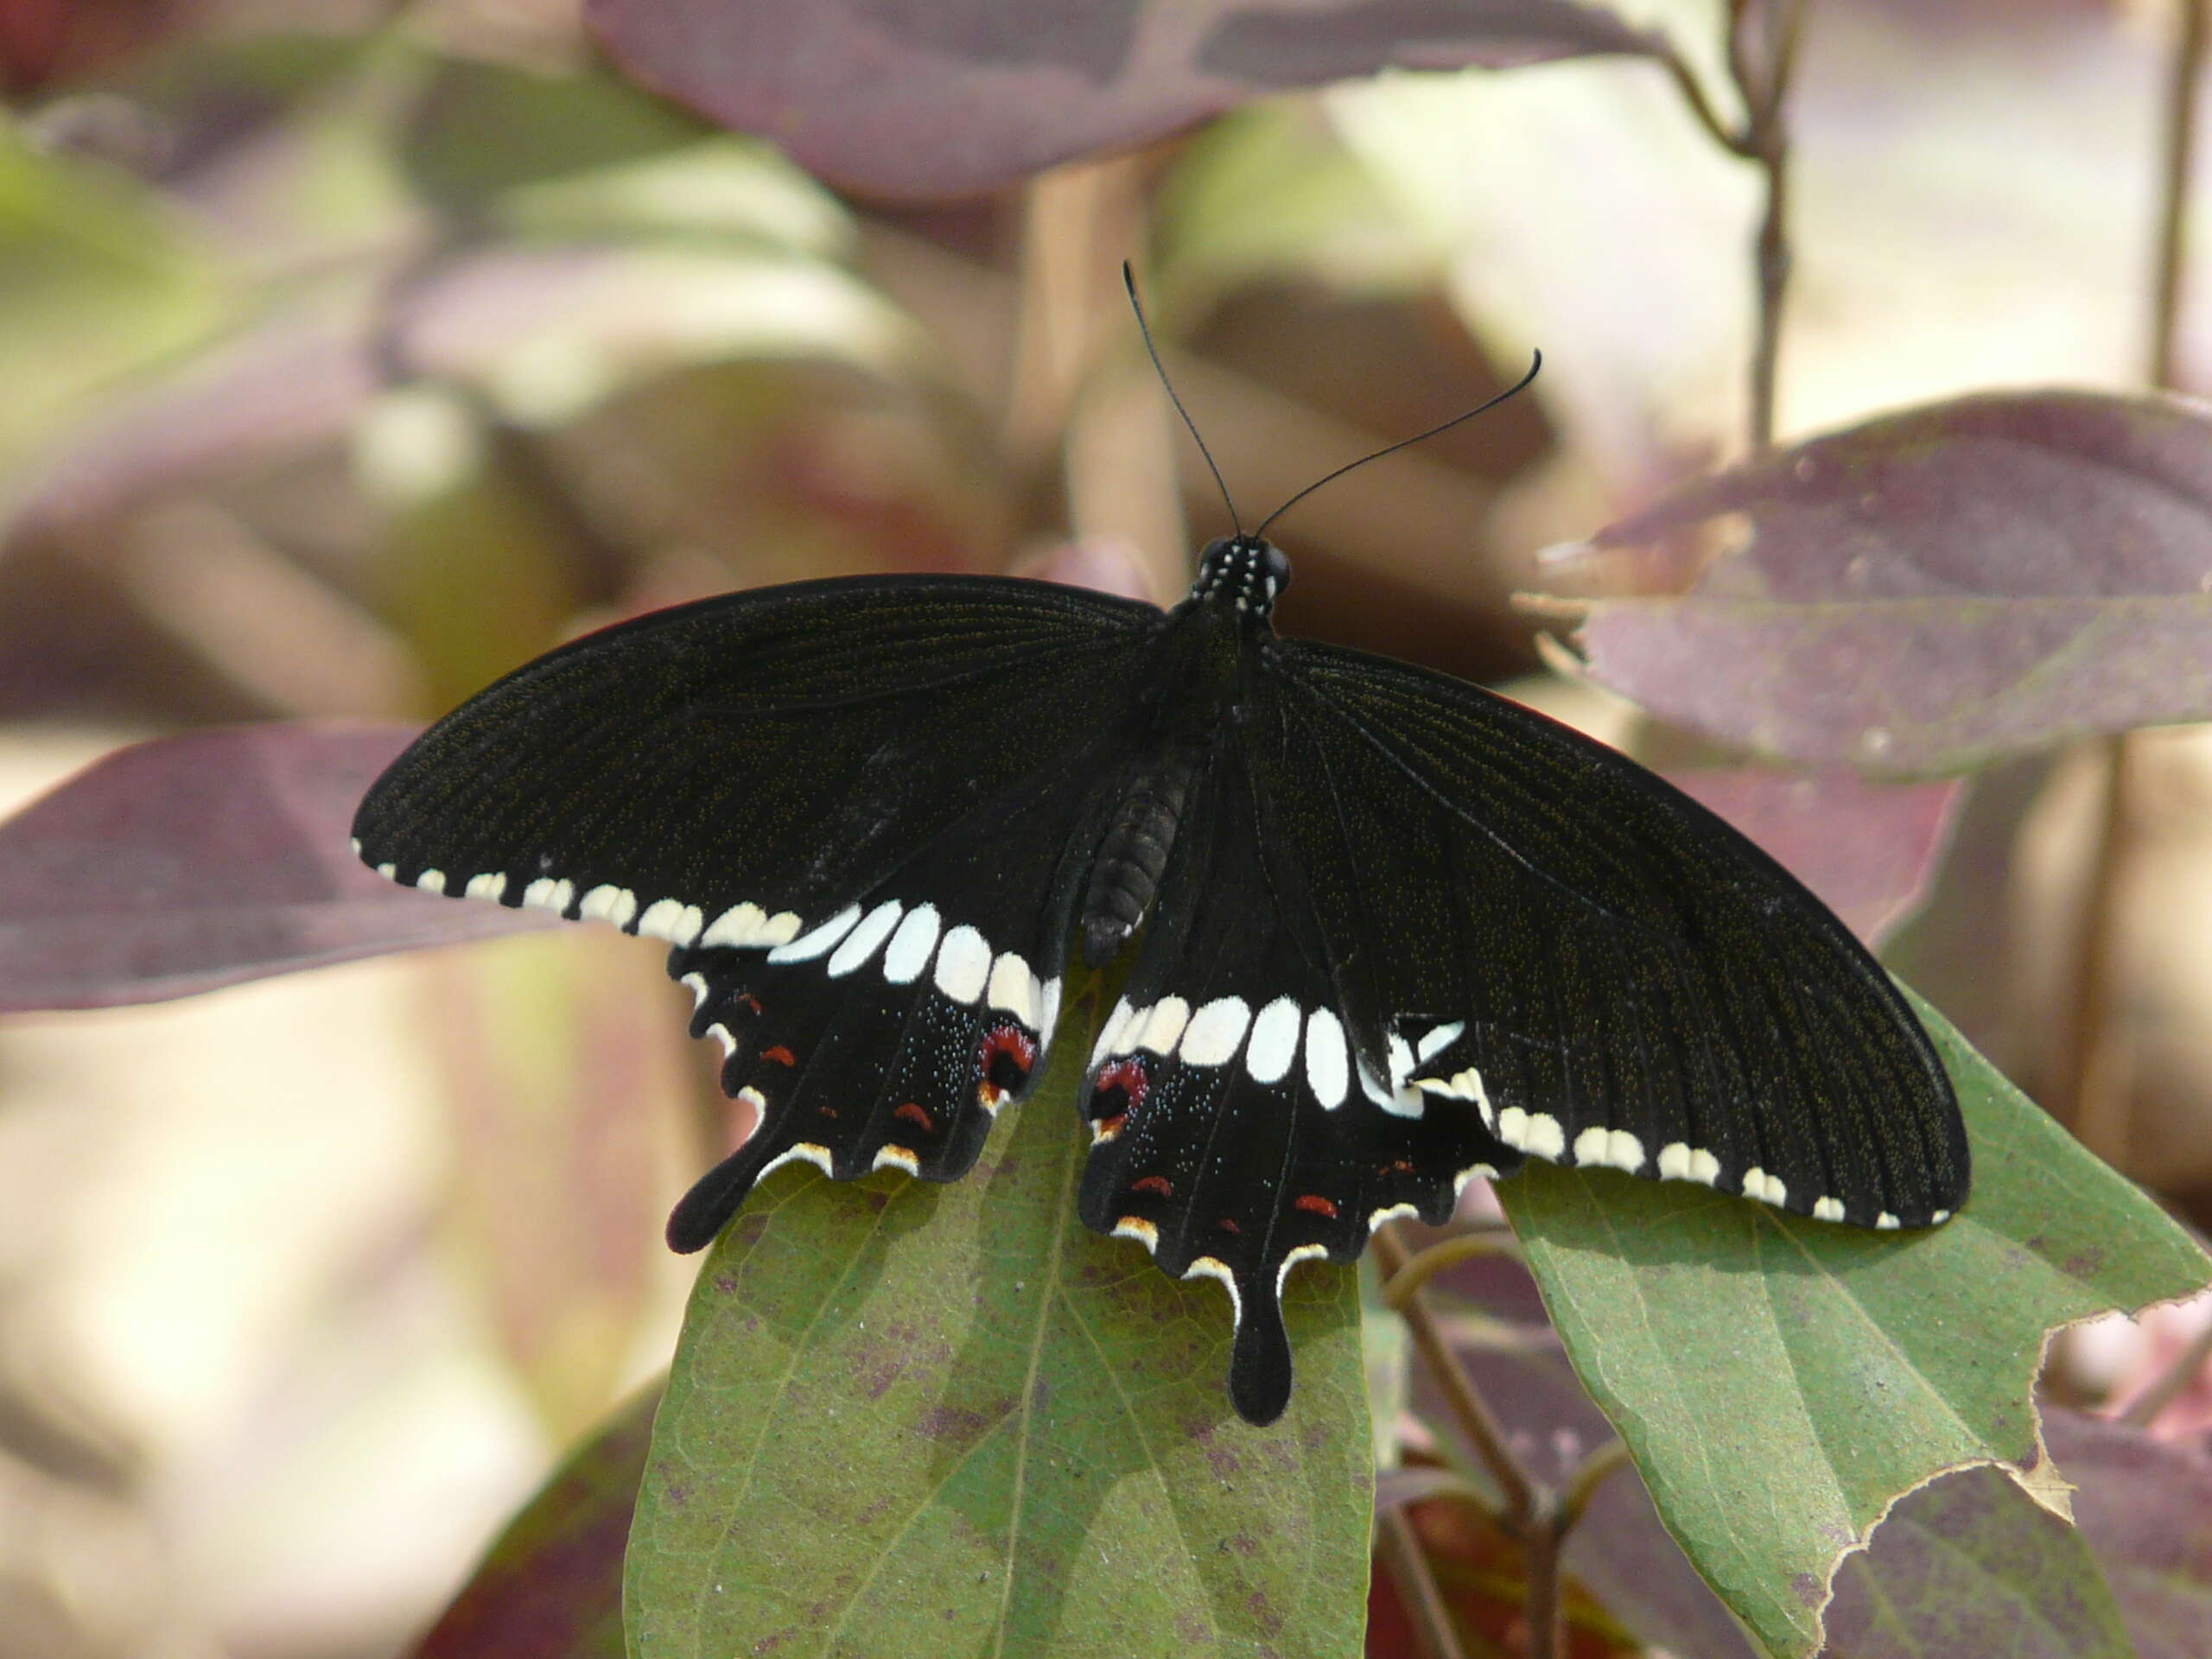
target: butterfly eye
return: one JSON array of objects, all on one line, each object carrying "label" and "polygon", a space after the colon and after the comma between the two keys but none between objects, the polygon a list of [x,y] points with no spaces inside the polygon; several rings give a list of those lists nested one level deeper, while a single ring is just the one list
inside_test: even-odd
[{"label": "butterfly eye", "polygon": [[1264,574],[1273,585],[1273,593],[1279,594],[1288,588],[1291,582],[1291,564],[1287,556],[1271,543],[1263,543]]}]

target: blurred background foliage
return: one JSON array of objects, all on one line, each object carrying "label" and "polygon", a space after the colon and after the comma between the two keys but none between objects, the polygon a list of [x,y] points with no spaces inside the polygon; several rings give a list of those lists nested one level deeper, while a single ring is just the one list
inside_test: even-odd
[{"label": "blurred background foliage", "polygon": [[[0,10],[0,810],[130,737],[238,719],[426,717],[579,628],[734,587],[860,570],[1020,569],[1056,553],[1164,602],[1226,515],[1161,402],[1118,291],[1118,262],[1137,257],[1173,372],[1249,518],[1351,457],[1480,402],[1547,350],[1536,392],[1313,498],[1280,531],[1299,564],[1283,626],[1503,683],[1657,760],[1715,757],[1539,666],[1514,590],[1539,584],[1535,559],[1743,447],[1754,177],[1711,143],[1651,65],[1584,60],[1492,76],[1395,77],[1263,102],[1133,156],[1064,168],[1001,196],[929,207],[837,197],[758,142],[717,132],[596,67],[570,0],[20,0]],[[658,1248],[659,1218],[704,1152],[737,1135],[651,945],[583,929],[269,982],[167,1007],[15,1021],[0,1036],[0,1652],[11,1659],[370,1659],[400,1649],[562,1448],[665,1362],[688,1271]],[[2137,385],[2147,344],[2161,7],[2116,0],[1828,0],[1815,10],[1795,106],[1797,274],[1779,390],[1785,435],[1989,385]],[[2091,1144],[2202,1222],[2212,1214],[2212,745],[2176,728],[2133,750],[2126,862],[2101,898],[2084,877],[2104,788],[2095,753],[2015,761],[1977,779],[1934,898],[1891,958],[2027,1088],[2063,1106],[2065,1020],[2085,911],[2107,905],[2128,1058],[2121,1112]],[[2151,1362],[2122,1338],[2075,1344],[2063,1390],[2093,1400]],[[2183,308],[2183,384],[2212,378],[2212,295]]]}]

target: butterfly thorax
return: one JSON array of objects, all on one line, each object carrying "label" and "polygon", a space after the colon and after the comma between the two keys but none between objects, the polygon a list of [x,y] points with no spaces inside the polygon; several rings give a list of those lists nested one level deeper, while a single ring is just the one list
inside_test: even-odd
[{"label": "butterfly thorax", "polygon": [[1277,597],[1289,586],[1290,564],[1281,550],[1257,536],[1241,535],[1211,541],[1201,553],[1198,573],[1188,597],[1189,601],[1218,607],[1262,624],[1268,620]]},{"label": "butterfly thorax", "polygon": [[1239,688],[1247,683],[1246,657],[1271,630],[1266,611],[1271,601],[1264,544],[1253,565],[1258,573],[1242,607],[1232,595],[1247,563],[1224,540],[1210,546],[1192,594],[1166,618],[1155,648],[1153,685],[1137,746],[1111,794],[1077,918],[1081,958],[1094,968],[1110,961],[1141,925],[1153,906],[1197,787],[1221,733],[1243,718]]}]

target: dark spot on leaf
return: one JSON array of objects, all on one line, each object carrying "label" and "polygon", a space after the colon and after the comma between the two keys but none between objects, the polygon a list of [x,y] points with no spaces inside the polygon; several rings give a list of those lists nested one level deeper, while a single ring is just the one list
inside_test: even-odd
[{"label": "dark spot on leaf", "polygon": [[2087,1279],[2103,1272],[2106,1256],[2102,1250],[2092,1248],[2069,1255],[2062,1264],[2062,1270],[2069,1276]]},{"label": "dark spot on leaf", "polygon": [[713,1280],[714,1287],[718,1293],[727,1295],[734,1293],[739,1288],[739,1281],[735,1275],[728,1274],[716,1274]]},{"label": "dark spot on leaf", "polygon": [[1246,1605],[1255,1624],[1264,1636],[1271,1637],[1281,1633],[1284,1624],[1281,1617],[1273,1610],[1264,1592],[1255,1591],[1248,1599]]},{"label": "dark spot on leaf", "polygon": [[1821,1586],[1813,1575],[1801,1573],[1793,1576],[1791,1582],[1791,1590],[1801,1604],[1808,1610],[1818,1610],[1823,1603],[1824,1598]]},{"label": "dark spot on leaf", "polygon": [[917,1425],[918,1432],[925,1438],[934,1440],[963,1444],[974,1441],[989,1427],[989,1421],[982,1413],[940,1404],[926,1413]]}]

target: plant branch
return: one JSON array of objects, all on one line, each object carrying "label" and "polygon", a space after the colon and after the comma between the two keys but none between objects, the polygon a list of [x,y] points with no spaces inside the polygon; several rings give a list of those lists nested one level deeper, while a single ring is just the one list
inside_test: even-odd
[{"label": "plant branch", "polygon": [[2184,0],[2170,68],[2164,144],[2164,173],[2156,256],[2149,374],[2152,385],[2171,389],[2179,384],[2178,327],[2187,255],[2187,213],[2195,166],[2196,119],[2208,30],[2208,0]]},{"label": "plant branch", "polygon": [[2182,1351],[2120,1415],[2117,1421],[2131,1427],[2145,1429],[2190,1385],[2208,1361],[2212,1359],[2212,1321],[2207,1321]]},{"label": "plant branch", "polygon": [[1397,1272],[1390,1274],[1381,1286],[1380,1296],[1386,1305],[1402,1314],[1410,1298],[1438,1272],[1463,1262],[1491,1255],[1518,1256],[1517,1243],[1508,1227],[1499,1224],[1452,1235],[1414,1254]]},{"label": "plant branch", "polygon": [[[2082,910],[2073,1007],[2063,1065],[2065,1096],[2077,1136],[2107,1161],[2123,1165],[2129,1141],[2136,1056],[2131,1034],[2113,1019],[2117,910],[2129,862],[2131,832],[2128,813],[2130,779],[2136,768],[2129,734],[2120,734],[2101,744],[2106,775],[2089,887]],[[2155,386],[2177,387],[2181,373],[2179,328],[2188,253],[2188,211],[2196,166],[2196,130],[2212,0],[2183,0],[2170,66],[2164,136],[2161,200],[2154,255],[2148,372]]]},{"label": "plant branch", "polygon": [[1617,1438],[1601,1444],[1586,1455],[1571,1473],[1560,1495],[1560,1523],[1562,1533],[1580,1522],[1605,1478],[1630,1460],[1626,1443]]},{"label": "plant branch", "polygon": [[[1507,1524],[1520,1529],[1537,1512],[1540,1493],[1535,1483],[1508,1446],[1503,1428],[1452,1352],[1450,1345],[1422,1295],[1416,1290],[1400,1308],[1418,1352],[1438,1382],[1456,1424],[1505,1499]],[[1377,1263],[1389,1283],[1402,1273],[1412,1257],[1394,1225],[1376,1233],[1373,1243]]]},{"label": "plant branch", "polygon": [[[1755,451],[1769,448],[1773,437],[1782,321],[1794,259],[1787,235],[1790,152],[1784,110],[1809,0],[1730,0],[1726,40],[1728,64],[1747,112],[1735,151],[1756,162],[1765,175],[1764,203],[1753,253],[1758,298],[1756,329],[1750,364],[1749,442]],[[1749,24],[1756,19],[1764,40],[1756,56],[1748,44]]]},{"label": "plant branch", "polygon": [[[1527,1580],[1527,1659],[1553,1659],[1560,1650],[1559,1558],[1564,1531],[1558,1497],[1533,1477],[1510,1447],[1504,1430],[1452,1351],[1415,1281],[1405,1281],[1411,1287],[1400,1306],[1418,1354],[1441,1390],[1457,1427],[1500,1491],[1506,1509],[1500,1519],[1524,1548]],[[1376,1233],[1372,1246],[1385,1284],[1399,1284],[1414,1259],[1395,1224]]]},{"label": "plant branch", "polygon": [[1714,142],[1732,154],[1746,159],[1757,159],[1749,148],[1744,130],[1725,120],[1713,105],[1696,71],[1663,35],[1656,35],[1652,46],[1654,60],[1668,73],[1694,117]]},{"label": "plant branch", "polygon": [[1463,1651],[1444,1599],[1409,1516],[1402,1509],[1392,1509],[1379,1517],[1376,1546],[1400,1593],[1423,1659],[1464,1659]]}]

